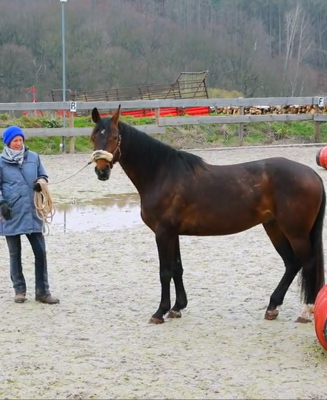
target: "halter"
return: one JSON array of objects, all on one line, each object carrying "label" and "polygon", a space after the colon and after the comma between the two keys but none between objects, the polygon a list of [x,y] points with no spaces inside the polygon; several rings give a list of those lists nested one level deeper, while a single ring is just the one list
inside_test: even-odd
[{"label": "halter", "polygon": [[[113,157],[111,162],[109,162],[110,168],[112,169],[114,164],[120,160],[121,155],[121,151],[120,147],[121,143],[121,135],[118,135],[118,139],[116,148],[115,149],[112,154]],[[116,159],[114,159],[117,152],[118,156]]]},{"label": "halter", "polygon": [[[95,162],[101,159],[104,160],[108,161],[110,168],[112,169],[114,164],[120,160],[121,155],[121,151],[120,147],[121,143],[121,135],[119,135],[118,138],[117,145],[113,153],[108,152],[104,150],[97,150],[92,153],[91,158],[91,162]],[[115,160],[115,154],[118,154],[118,158],[117,156]]]}]

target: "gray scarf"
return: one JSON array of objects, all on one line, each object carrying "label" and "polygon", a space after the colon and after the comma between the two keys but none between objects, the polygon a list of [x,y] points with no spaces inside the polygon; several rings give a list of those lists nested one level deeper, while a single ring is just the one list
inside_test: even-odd
[{"label": "gray scarf", "polygon": [[23,148],[20,150],[14,150],[8,147],[9,146],[4,146],[3,152],[2,156],[9,161],[14,162],[15,162],[21,166],[24,160],[25,147],[23,144]]}]

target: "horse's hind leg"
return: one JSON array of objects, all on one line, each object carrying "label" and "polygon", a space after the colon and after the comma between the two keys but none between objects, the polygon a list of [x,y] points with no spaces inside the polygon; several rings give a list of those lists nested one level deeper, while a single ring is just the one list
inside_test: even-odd
[{"label": "horse's hind leg", "polygon": [[311,321],[314,308],[314,304],[316,296],[316,283],[317,277],[314,269],[312,264],[316,258],[312,255],[313,249],[310,237],[306,235],[294,235],[292,236],[288,235],[291,244],[297,259],[299,259],[301,263],[302,269],[302,293],[305,303],[306,303],[303,311],[298,318],[296,322],[306,323]]},{"label": "horse's hind leg", "polygon": [[187,304],[187,297],[184,286],[183,281],[183,270],[181,258],[180,249],[179,237],[178,236],[175,245],[174,261],[173,272],[173,279],[175,287],[176,296],[176,300],[174,305],[171,309],[168,316],[171,318],[180,318],[182,309],[186,308]]},{"label": "horse's hind leg", "polygon": [[273,221],[268,223],[263,224],[264,228],[276,250],[284,261],[285,267],[286,269],[284,274],[278,285],[270,297],[270,301],[265,314],[265,319],[272,320],[277,318],[279,312],[277,307],[283,304],[286,293],[295,277],[301,268],[302,265],[300,260],[296,256],[290,242],[280,229],[276,221]]}]

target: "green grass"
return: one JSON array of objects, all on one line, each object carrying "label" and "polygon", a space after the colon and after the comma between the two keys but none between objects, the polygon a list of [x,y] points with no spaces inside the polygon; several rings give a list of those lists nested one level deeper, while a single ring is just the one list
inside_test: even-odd
[{"label": "green grass", "polygon": [[[61,137],[56,136],[52,137],[42,138],[36,137],[26,139],[26,144],[31,150],[36,151],[40,154],[47,154],[47,155],[59,153],[60,149]],[[89,137],[80,136],[80,137],[75,138],[75,151],[81,153],[86,153],[92,151],[92,148]]]},{"label": "green grass", "polygon": [[[238,135],[238,124],[207,124],[203,125],[186,125],[178,127],[167,127],[167,133],[164,135],[152,135],[173,146],[181,148],[196,148],[200,142],[202,147],[209,146],[238,146],[239,142]],[[244,145],[253,145],[290,142],[303,143],[314,142],[314,125],[313,121],[304,121],[302,122],[274,122],[266,123],[262,122],[256,123],[244,124]],[[0,114],[0,127],[3,128],[13,124],[20,126],[22,128],[58,128],[63,127],[62,118],[47,113],[44,117],[39,117],[23,116],[16,119],[12,119],[9,114]],[[26,142],[30,149],[34,150],[42,154],[56,154],[60,152],[60,147],[61,137],[55,136],[45,138],[35,137],[27,139]],[[75,151],[84,153],[93,150],[88,136],[75,137]],[[89,116],[83,116],[74,118],[74,127],[86,128],[90,127],[90,135],[94,124]],[[140,125],[155,124],[155,118],[145,118],[123,117],[122,120],[132,125]],[[327,124],[321,124],[321,142],[327,142]],[[0,151],[3,146],[1,141],[0,146]]]}]

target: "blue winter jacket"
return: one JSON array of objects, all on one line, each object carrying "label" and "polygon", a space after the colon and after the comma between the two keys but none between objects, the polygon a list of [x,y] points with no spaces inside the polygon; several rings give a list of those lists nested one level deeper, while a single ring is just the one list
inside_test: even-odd
[{"label": "blue winter jacket", "polygon": [[0,214],[1,219],[0,224],[0,235],[5,236],[9,236],[25,234],[30,234],[36,232],[42,232],[43,224],[41,220],[37,217],[34,202],[34,194],[33,185],[38,178],[42,178],[48,180],[48,177],[38,154],[30,150],[25,146],[24,160],[21,166],[16,162],[9,160],[4,152],[0,155],[0,201],[6,201],[11,206],[12,212],[12,219],[6,221]]}]

